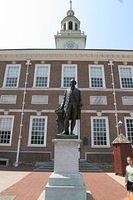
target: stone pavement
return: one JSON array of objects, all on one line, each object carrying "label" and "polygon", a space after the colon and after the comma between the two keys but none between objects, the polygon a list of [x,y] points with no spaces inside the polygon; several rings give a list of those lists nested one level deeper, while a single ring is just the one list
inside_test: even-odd
[{"label": "stone pavement", "polygon": [[[4,185],[5,186],[1,186],[0,195],[0,200],[31,200],[42,200],[42,193],[48,180],[50,173],[46,172],[22,172],[4,171],[0,171],[0,185]],[[90,190],[95,200],[126,200],[126,190],[123,186],[124,182],[124,178],[122,177],[116,176],[115,174],[111,173],[82,173],[86,186],[87,190]]]}]

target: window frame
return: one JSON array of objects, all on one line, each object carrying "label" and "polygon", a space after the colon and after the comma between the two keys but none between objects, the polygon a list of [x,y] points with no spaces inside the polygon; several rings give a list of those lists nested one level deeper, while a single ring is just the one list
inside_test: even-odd
[{"label": "window frame", "polygon": [[10,141],[11,142],[7,144],[5,143],[0,143],[0,146],[11,146],[12,144],[13,128],[14,128],[14,115],[0,115],[0,118],[12,118],[11,129]]},{"label": "window frame", "polygon": [[[32,116],[34,115],[30,116],[29,132],[28,143],[28,145],[26,146],[31,147],[46,147],[47,145],[47,130],[48,116]],[[31,135],[32,131],[32,123],[34,118],[40,118],[45,119],[44,135],[44,144],[31,144],[31,139],[32,133]]]},{"label": "window frame", "polygon": [[[91,116],[91,148],[110,148],[110,136],[109,125],[109,121],[107,116],[103,117],[93,116]],[[93,126],[93,119],[105,119],[106,127],[106,131],[107,145],[94,145],[94,141]]]},{"label": "window frame", "polygon": [[61,77],[61,88],[70,88],[68,87],[64,87],[64,69],[66,66],[71,67],[69,66],[75,67],[75,79],[77,83],[76,85],[78,88],[78,82],[77,69],[77,64],[62,64],[62,68]]},{"label": "window frame", "polygon": [[[35,88],[49,88],[50,82],[50,71],[51,65],[49,64],[35,64],[34,76],[33,87]],[[47,86],[45,87],[44,86],[42,87],[36,86],[36,81],[37,75],[36,77],[37,73],[37,69],[39,66],[43,66],[46,67],[47,65],[48,69],[48,77]]]},{"label": "window frame", "polygon": [[[104,65],[100,64],[90,64],[88,65],[89,71],[89,87],[92,88],[106,88],[105,78],[105,74]],[[90,71],[91,73],[91,68],[95,68],[96,67],[101,67],[102,71],[102,75],[103,87],[92,87],[91,80],[92,76],[91,78],[91,74]]]},{"label": "window frame", "polygon": [[[125,131],[127,139],[128,137],[127,125],[126,120],[128,119],[132,119],[133,121],[133,117],[124,117],[125,127]],[[133,142],[133,141],[132,140],[132,142]]]},{"label": "window frame", "polygon": [[[8,89],[12,88],[10,89],[14,88],[18,88],[19,86],[20,76],[21,68],[21,64],[6,64],[6,68],[4,76],[3,87],[6,88],[10,88]],[[6,86],[7,75],[9,67],[15,67],[13,66],[18,66],[19,68],[19,70],[17,80],[17,85],[14,87],[12,87]]]},{"label": "window frame", "polygon": [[131,65],[118,65],[119,77],[120,84],[120,88],[125,89],[133,89],[133,88],[129,87],[124,87],[122,86],[121,73],[120,69],[123,68],[131,68],[132,80],[133,78],[133,66]]}]

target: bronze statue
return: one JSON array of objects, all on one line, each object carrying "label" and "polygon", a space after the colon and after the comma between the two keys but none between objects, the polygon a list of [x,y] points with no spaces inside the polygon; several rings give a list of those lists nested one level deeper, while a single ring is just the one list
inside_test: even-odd
[{"label": "bronze statue", "polygon": [[[75,87],[76,83],[76,82],[73,78],[70,83],[70,89],[65,91],[65,92],[64,96],[63,101],[59,108],[55,111],[58,117],[57,119],[58,129],[61,134],[66,135],[73,135],[73,132],[76,122],[77,119],[80,119],[81,115],[81,105],[82,107],[81,99],[81,95],[80,90]],[[69,120],[71,121],[70,128],[70,133],[69,130]],[[61,133],[60,130],[63,130]],[[62,113],[62,118],[61,116]]]},{"label": "bronze statue", "polygon": [[64,123],[65,117],[65,113],[64,109],[61,109],[60,107],[56,109],[55,112],[57,115],[57,119],[56,120],[57,122],[58,134],[62,133],[64,129]]}]

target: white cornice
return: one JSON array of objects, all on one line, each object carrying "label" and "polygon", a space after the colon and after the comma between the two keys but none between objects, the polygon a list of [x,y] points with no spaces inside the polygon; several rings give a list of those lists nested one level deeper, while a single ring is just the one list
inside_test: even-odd
[{"label": "white cornice", "polygon": [[19,49],[21,50],[0,50],[0,61],[15,61],[31,59],[32,60],[44,60],[51,61],[53,60],[58,61],[62,60],[82,61],[106,61],[110,60],[126,62],[133,62],[133,51],[130,51],[108,50],[69,50],[45,49],[43,50],[39,49],[27,50],[23,50]]}]

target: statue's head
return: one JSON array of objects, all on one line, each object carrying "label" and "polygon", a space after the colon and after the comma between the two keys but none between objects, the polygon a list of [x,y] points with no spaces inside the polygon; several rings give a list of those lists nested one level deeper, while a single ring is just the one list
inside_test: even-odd
[{"label": "statue's head", "polygon": [[75,78],[74,80],[73,78],[70,82],[70,86],[75,86],[76,84]]}]

